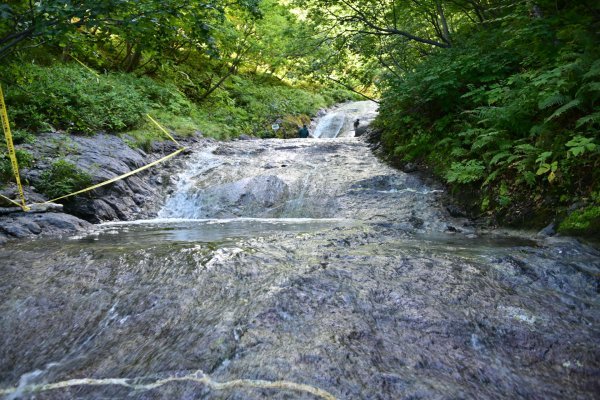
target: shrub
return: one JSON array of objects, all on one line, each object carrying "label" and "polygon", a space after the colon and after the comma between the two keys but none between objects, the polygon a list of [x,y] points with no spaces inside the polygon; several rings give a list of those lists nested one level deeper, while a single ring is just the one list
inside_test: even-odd
[{"label": "shrub", "polygon": [[382,139],[384,147],[390,155],[406,161],[416,159],[425,162],[456,191],[467,188],[479,194],[480,204],[470,204],[491,211],[502,219],[513,211],[523,215],[521,207],[525,204],[532,209],[553,208],[556,215],[563,208],[599,189],[600,175],[600,138],[597,131],[600,126],[600,51],[586,22],[573,14],[558,14],[534,21],[516,16],[486,30],[465,32],[451,49],[437,50],[401,77],[388,78],[376,124],[383,130]]},{"label": "shrub", "polygon": [[140,121],[147,109],[142,97],[132,83],[118,74],[95,76],[82,67],[68,64],[58,64],[48,67],[27,64],[20,69],[16,80],[28,93],[13,89],[7,99],[16,126],[33,130],[46,129],[50,126],[76,132],[91,132],[101,130],[119,131],[133,127]]},{"label": "shrub", "polygon": [[[4,149],[0,155],[0,180],[3,182],[14,181],[14,174],[9,156],[4,147]],[[33,157],[30,153],[25,150],[19,149],[15,151],[18,164],[19,164],[19,168],[25,168],[33,166]]]},{"label": "shrub", "polygon": [[583,209],[575,211],[565,218],[560,225],[558,230],[562,233],[578,235],[591,235],[600,233],[600,206],[590,206]]},{"label": "shrub", "polygon": [[41,193],[45,194],[48,198],[53,199],[72,193],[90,186],[92,182],[91,176],[78,168],[72,163],[64,159],[59,159],[47,170],[42,173],[36,187]]}]

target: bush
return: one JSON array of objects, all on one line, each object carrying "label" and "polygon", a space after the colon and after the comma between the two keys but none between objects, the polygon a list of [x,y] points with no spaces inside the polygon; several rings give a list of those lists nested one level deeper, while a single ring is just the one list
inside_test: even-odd
[{"label": "bush", "polygon": [[[0,155],[0,180],[3,182],[13,181],[15,180],[11,162],[5,147]],[[25,168],[33,166],[33,157],[30,153],[25,150],[20,149],[16,149],[15,151],[18,164],[19,164],[19,168]]]},{"label": "bush", "polygon": [[50,169],[43,172],[40,177],[40,181],[36,184],[36,188],[50,199],[57,198],[77,191],[85,188],[91,186],[92,180],[91,176],[78,168],[72,163],[64,159],[60,159],[53,163]]},{"label": "bush", "polygon": [[27,64],[20,69],[15,79],[27,93],[15,88],[9,91],[7,99],[12,119],[17,127],[33,130],[47,129],[51,127],[64,129],[68,131],[88,133],[101,130],[118,131],[128,129],[138,124],[147,109],[142,97],[132,83],[118,74],[96,76],[80,66],[65,64],[58,64],[48,67]]},{"label": "bush", "polygon": [[[180,74],[167,73],[167,81],[121,73],[102,74],[98,76],[77,64],[63,64],[57,63],[44,66],[33,64],[3,67],[2,73],[7,76],[7,80],[17,83],[19,87],[11,86],[6,92],[10,116],[18,129],[32,131],[55,128],[72,132],[91,133],[99,131],[120,132],[133,132],[134,143],[148,147],[152,140],[161,139],[162,135],[145,118],[145,113],[152,113],[165,125],[181,134],[189,134],[199,129],[209,136],[221,138],[235,137],[243,133],[265,136],[273,135],[270,126],[276,119],[286,116],[312,115],[320,108],[353,97],[348,91],[341,89],[327,89],[323,95],[315,93],[319,88],[304,89],[293,87],[281,82],[255,75],[239,75],[231,77],[203,103],[194,104],[183,93],[189,90],[189,80],[169,80]],[[197,86],[194,93],[197,98],[203,92]],[[200,75],[191,77],[198,81],[203,81]]]},{"label": "bush", "polygon": [[502,219],[510,220],[510,213],[521,213],[524,204],[536,211],[551,207],[556,215],[565,207],[599,189],[600,165],[600,54],[597,37],[586,21],[564,12],[534,21],[515,14],[489,29],[458,35],[455,47],[436,51],[404,76],[389,78],[376,123],[383,130],[382,141],[388,154],[406,161],[416,159],[432,165],[435,172],[457,191],[466,189],[479,191],[480,204],[471,206],[489,211]]},{"label": "bush", "polygon": [[600,206],[590,206],[583,209],[575,211],[562,221],[558,229],[561,233],[577,235],[592,235],[600,233]]}]

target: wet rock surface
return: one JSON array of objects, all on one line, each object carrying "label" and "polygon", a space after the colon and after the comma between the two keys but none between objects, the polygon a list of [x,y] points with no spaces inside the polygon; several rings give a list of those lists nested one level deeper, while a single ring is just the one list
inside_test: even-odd
[{"label": "wet rock surface", "polygon": [[24,238],[42,234],[51,235],[72,234],[90,228],[91,224],[78,218],[68,214],[57,212],[49,212],[45,213],[20,213],[16,215],[0,216],[0,243],[4,243],[8,238]]},{"label": "wet rock surface", "polygon": [[[171,376],[182,376],[200,369],[219,382],[241,379],[296,382],[320,388],[341,399],[370,398],[392,399],[409,398],[522,398],[594,398],[600,389],[597,378],[600,372],[598,278],[599,252],[568,239],[536,241],[511,237],[482,237],[478,239],[443,235],[418,236],[382,224],[363,224],[352,227],[321,228],[300,233],[267,233],[209,241],[186,241],[184,237],[137,243],[130,231],[117,229],[60,244],[52,242],[25,242],[0,250],[3,262],[0,284],[1,340],[0,387],[83,378],[144,377],[150,381]],[[37,399],[88,398],[225,398],[242,399],[315,397],[283,390],[259,390],[241,387],[223,393],[192,382],[180,382],[138,392],[120,386],[81,386],[34,394]]]},{"label": "wet rock surface", "polygon": [[[0,240],[41,235],[70,234],[77,230],[87,229],[90,225],[85,222],[97,223],[105,221],[129,220],[155,214],[160,207],[171,184],[170,177],[177,174],[187,156],[181,154],[179,159],[174,159],[125,179],[64,201],[63,213],[52,218],[72,222],[72,224],[49,223],[42,225],[42,231],[27,228],[42,216],[28,213],[12,213],[0,218]],[[32,184],[24,186],[26,200],[30,203],[44,203],[47,199],[33,188],[39,181],[43,170],[48,169],[57,159],[64,159],[75,164],[79,168],[91,175],[92,184],[97,184],[124,174],[148,164],[176,150],[177,146],[172,143],[154,143],[151,153],[129,147],[126,141],[114,135],[101,134],[93,136],[76,136],[57,133],[50,133],[39,136],[34,144],[27,144],[20,147],[30,152],[36,161],[34,167],[21,170],[21,181]],[[182,141],[185,146],[200,146],[214,141],[195,136]],[[16,185],[10,185],[0,193],[10,198],[17,198]]]},{"label": "wet rock surface", "polygon": [[[449,209],[440,202],[443,189],[380,163],[360,137],[335,139],[253,140],[197,145],[184,172],[176,177],[154,175],[155,185],[177,185],[158,215],[177,219],[103,225],[91,232],[60,240],[20,241],[0,249],[0,394],[29,399],[106,398],[161,399],[186,398],[219,399],[314,399],[316,395],[287,387],[256,388],[257,383],[285,381],[321,389],[340,399],[597,399],[600,387],[600,254],[597,249],[569,238],[513,232],[477,232],[458,210]],[[77,379],[137,378],[129,384],[157,384],[135,388],[116,385],[82,384],[31,393],[32,385]],[[235,382],[226,387],[183,379],[202,375],[218,382]]]},{"label": "wet rock surface", "polygon": [[242,141],[221,143],[197,150],[186,172],[181,176],[175,193],[166,200],[165,207],[157,214],[163,218],[226,218],[243,217],[266,218],[315,218],[338,217],[373,221],[380,220],[403,225],[406,229],[422,231],[445,231],[449,223],[469,232],[473,231],[467,218],[453,218],[439,201],[444,189],[425,184],[420,178],[391,168],[377,159],[363,141],[353,138],[309,139]]}]

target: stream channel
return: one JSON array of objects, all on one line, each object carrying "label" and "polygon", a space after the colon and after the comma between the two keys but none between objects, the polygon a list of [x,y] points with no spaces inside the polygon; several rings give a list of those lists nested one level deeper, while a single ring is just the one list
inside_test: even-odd
[{"label": "stream channel", "polygon": [[317,399],[591,399],[600,397],[600,255],[596,248],[565,237],[539,238],[528,232],[478,232],[467,219],[452,218],[441,204],[443,187],[425,183],[418,176],[393,169],[375,157],[366,142],[351,133],[354,117],[369,120],[376,112],[371,102],[346,103],[321,119],[330,128],[319,127],[318,139],[231,141],[195,149],[186,168],[178,178],[177,187],[153,220],[103,224],[78,237],[13,242],[0,248],[0,398],[13,399]]}]

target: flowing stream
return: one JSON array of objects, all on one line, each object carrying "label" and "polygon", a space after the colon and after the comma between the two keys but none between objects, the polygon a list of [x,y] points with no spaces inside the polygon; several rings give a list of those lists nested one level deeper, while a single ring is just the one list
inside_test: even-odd
[{"label": "flowing stream", "polygon": [[15,242],[0,248],[0,397],[42,399],[224,399],[498,399],[591,399],[600,394],[600,252],[571,238],[539,238],[527,232],[477,232],[466,219],[452,218],[440,204],[443,188],[391,168],[376,158],[365,142],[351,136],[353,118],[371,119],[376,111],[372,102],[349,103],[324,116],[316,139],[232,141],[196,148],[157,219],[105,224],[80,237]]}]

